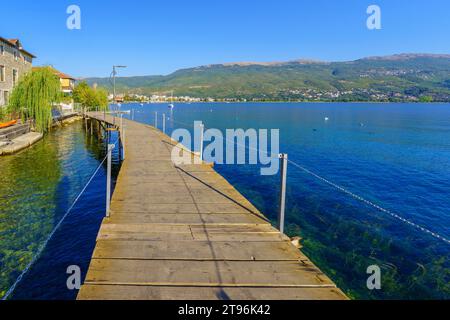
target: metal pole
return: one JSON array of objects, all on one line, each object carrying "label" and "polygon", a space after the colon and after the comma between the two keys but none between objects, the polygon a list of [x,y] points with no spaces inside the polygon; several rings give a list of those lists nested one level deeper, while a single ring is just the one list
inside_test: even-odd
[{"label": "metal pole", "polygon": [[164,118],[162,120],[164,121],[162,123],[163,133],[165,133],[165,127],[166,121],[165,117],[166,119],[164,112],[162,116]]},{"label": "metal pole", "polygon": [[113,100],[115,104],[116,101],[116,68],[117,67],[113,66]]},{"label": "metal pole", "polygon": [[155,112],[155,128],[158,128],[158,122],[157,118],[158,116],[158,112]]},{"label": "metal pole", "polygon": [[122,127],[121,130],[123,130],[122,133],[122,139],[123,139],[122,143],[123,157],[122,155],[123,159],[124,161],[125,159],[125,154],[126,150],[125,152],[126,147],[125,146],[126,142],[125,127]]},{"label": "metal pole", "polygon": [[203,151],[204,135],[204,125],[202,124],[200,124],[200,148],[199,153],[200,161],[203,161]]},{"label": "metal pole", "polygon": [[280,184],[280,189],[279,206],[278,223],[278,227],[281,233],[284,234],[285,220],[285,214],[286,192],[287,170],[287,166],[288,154],[281,154],[279,155],[280,161],[280,177],[281,175]]},{"label": "metal pole", "polygon": [[112,155],[112,151],[115,147],[115,145],[113,144],[108,144],[107,164],[107,177],[106,196],[106,217],[110,217],[110,210],[111,190],[111,175]]}]

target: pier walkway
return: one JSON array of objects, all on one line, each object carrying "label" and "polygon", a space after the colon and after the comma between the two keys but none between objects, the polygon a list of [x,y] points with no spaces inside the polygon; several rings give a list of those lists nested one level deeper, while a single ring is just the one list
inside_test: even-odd
[{"label": "pier walkway", "polygon": [[[96,245],[85,281],[78,295],[78,300],[101,299],[124,299],[151,300],[166,299],[186,300],[207,299],[238,300],[257,299],[346,299],[345,295],[305,256],[291,244],[290,239],[275,229],[259,211],[208,164],[175,166],[171,160],[171,153],[176,144],[170,138],[151,126],[123,119],[126,134],[125,145],[126,156],[120,171],[112,198],[110,218],[104,218],[98,235]],[[113,124],[113,116],[95,112],[87,114],[90,119]],[[115,123],[120,130],[120,121],[116,118]]]}]

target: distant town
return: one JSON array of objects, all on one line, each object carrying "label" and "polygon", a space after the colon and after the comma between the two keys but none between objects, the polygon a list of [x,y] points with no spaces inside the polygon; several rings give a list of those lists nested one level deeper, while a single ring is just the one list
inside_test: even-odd
[{"label": "distant town", "polygon": [[[152,95],[146,95],[130,93],[131,94],[121,94],[116,96],[116,102],[123,102],[158,103],[169,102],[184,102],[188,103],[203,102],[269,102],[273,101],[290,102],[344,102],[359,101],[382,102],[429,102],[437,100],[427,96],[418,97],[410,94],[394,92],[387,93],[371,89],[358,89],[339,91],[316,90],[316,89],[291,90],[285,91],[275,96],[262,94],[261,97],[244,98],[242,97],[226,98],[204,97],[180,96],[160,95],[156,94]],[[442,97],[442,101],[450,100],[450,96]],[[114,100],[112,93],[107,97],[110,101]]]}]

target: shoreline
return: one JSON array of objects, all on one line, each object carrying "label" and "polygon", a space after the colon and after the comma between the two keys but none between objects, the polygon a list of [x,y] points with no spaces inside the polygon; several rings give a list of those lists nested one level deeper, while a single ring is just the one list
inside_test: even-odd
[{"label": "shoreline", "polygon": [[[180,102],[175,101],[173,102],[163,101],[161,102],[122,102],[121,105],[136,104],[141,104],[141,103],[145,105],[160,104],[174,103],[181,104],[210,104],[214,103],[229,104],[260,104],[264,103],[266,104],[270,103],[297,104],[425,104],[450,104],[450,101],[447,102],[443,101],[425,102],[403,101],[399,102],[379,101],[353,101],[349,102],[339,101],[237,101],[233,102],[219,101],[213,101],[209,102],[205,101],[194,102],[178,101]],[[108,102],[113,105],[118,103]]]},{"label": "shoreline", "polygon": [[[0,156],[7,156],[16,154],[19,152],[27,149],[43,139],[45,134],[38,132],[31,131],[27,133],[12,139],[10,143],[0,147]],[[81,117],[77,114],[73,114],[62,120],[58,120],[53,123],[52,128],[58,128],[68,124],[71,124],[81,119]]]}]

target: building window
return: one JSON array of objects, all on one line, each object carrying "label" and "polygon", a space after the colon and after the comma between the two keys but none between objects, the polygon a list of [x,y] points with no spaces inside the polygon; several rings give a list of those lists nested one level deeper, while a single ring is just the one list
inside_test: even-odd
[{"label": "building window", "polygon": [[1,66],[0,64],[0,82],[4,82],[5,80],[5,66]]},{"label": "building window", "polygon": [[14,58],[16,62],[18,59],[18,55],[17,51],[14,51]]},{"label": "building window", "polygon": [[0,45],[0,55],[4,55],[5,50],[4,45]]},{"label": "building window", "polygon": [[18,70],[14,69],[13,68],[12,77],[13,85],[14,87],[17,83],[18,79]]}]

